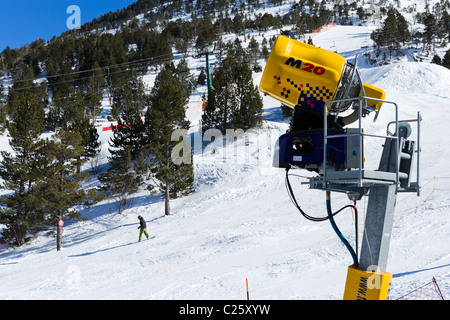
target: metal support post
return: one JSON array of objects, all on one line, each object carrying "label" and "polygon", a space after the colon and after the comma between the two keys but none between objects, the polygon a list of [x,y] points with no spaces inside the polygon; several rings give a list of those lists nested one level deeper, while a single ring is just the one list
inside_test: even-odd
[{"label": "metal support post", "polygon": [[206,52],[205,54],[206,58],[206,67],[207,79],[207,83],[208,97],[211,93],[211,90],[212,86],[210,70],[210,65],[209,58],[210,52]]},{"label": "metal support post", "polygon": [[369,198],[361,250],[358,269],[363,270],[373,269],[372,265],[378,267],[377,271],[382,273],[386,271],[394,215],[395,211],[396,195],[396,184],[385,186],[371,186],[369,194]]},{"label": "metal support post", "polygon": [[207,85],[208,95],[210,95],[212,87],[212,83],[210,71],[210,65],[209,56],[214,53],[214,52],[216,48],[216,44],[214,44],[212,51],[209,51],[205,49],[206,50],[202,52],[198,52],[195,58],[200,58],[201,56],[205,56],[206,60],[206,65],[207,81]]}]

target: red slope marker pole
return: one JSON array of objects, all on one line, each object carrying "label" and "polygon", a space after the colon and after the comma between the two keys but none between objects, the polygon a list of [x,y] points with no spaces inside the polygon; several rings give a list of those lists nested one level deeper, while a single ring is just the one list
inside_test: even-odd
[{"label": "red slope marker pole", "polygon": [[247,300],[249,300],[249,293],[248,284],[248,280],[246,277],[246,284],[247,296]]}]

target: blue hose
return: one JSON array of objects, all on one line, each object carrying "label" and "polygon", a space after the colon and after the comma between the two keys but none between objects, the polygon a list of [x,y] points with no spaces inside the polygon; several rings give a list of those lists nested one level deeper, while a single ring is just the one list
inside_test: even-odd
[{"label": "blue hose", "polygon": [[329,220],[335,232],[343,243],[350,253],[353,259],[354,265],[357,266],[358,264],[358,260],[357,256],[355,252],[347,240],[343,235],[337,226],[334,220],[332,213],[331,206],[330,193],[328,190],[326,193],[326,203]]}]

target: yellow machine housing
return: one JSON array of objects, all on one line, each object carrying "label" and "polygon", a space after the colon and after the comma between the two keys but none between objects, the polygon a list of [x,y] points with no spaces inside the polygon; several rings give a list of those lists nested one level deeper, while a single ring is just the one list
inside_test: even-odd
[{"label": "yellow machine housing", "polygon": [[[366,97],[370,97],[383,100],[385,99],[385,92],[382,90],[366,83],[363,83],[364,91]],[[367,102],[366,100],[367,105],[377,110],[381,107],[382,103],[374,100],[367,99]],[[360,96],[362,96],[362,90],[359,95]]]},{"label": "yellow machine housing", "polygon": [[[355,75],[355,69],[353,65],[347,62],[345,58],[336,53],[323,49],[280,35],[274,44],[266,65],[261,81],[259,89],[280,101],[285,105],[293,108],[297,105],[322,113],[324,103],[334,99],[351,98],[363,95],[363,90],[366,97],[371,97],[384,100],[385,95],[383,90],[364,83],[362,89],[359,77]],[[383,104],[369,99],[368,104],[376,110]],[[327,111],[333,106],[329,104]]]},{"label": "yellow machine housing", "polygon": [[357,269],[351,266],[348,269],[346,284],[343,300],[388,300],[390,297],[390,291],[392,278],[392,274],[387,272],[383,273],[373,272],[369,272]]}]

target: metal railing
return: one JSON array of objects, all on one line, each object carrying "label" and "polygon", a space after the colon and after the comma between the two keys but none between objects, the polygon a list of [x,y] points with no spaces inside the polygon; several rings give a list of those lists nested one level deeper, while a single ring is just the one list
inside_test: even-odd
[{"label": "metal railing", "polygon": [[[417,182],[416,189],[417,195],[420,196],[420,161],[421,147],[420,143],[421,125],[422,117],[420,113],[421,112],[417,112],[417,118],[415,119],[401,120],[400,122],[404,123],[405,122],[409,123],[410,122],[416,122],[417,124],[417,136],[416,140],[417,144],[416,149],[417,149],[416,154],[417,152],[416,158],[417,156],[416,167]],[[396,121],[392,121],[387,124],[387,130],[386,130],[388,135],[390,134],[392,135],[389,130],[390,125],[394,124],[395,122]],[[398,124],[397,127],[398,129]]]},{"label": "metal railing", "polygon": [[[420,154],[421,150],[420,141],[421,128],[420,124],[422,119],[420,112],[417,113],[417,119],[403,120],[400,121],[398,117],[398,106],[395,102],[364,96],[349,98],[329,101],[325,103],[325,110],[327,110],[328,105],[334,103],[357,101],[357,105],[359,114],[358,121],[358,133],[348,133],[328,135],[328,124],[327,112],[324,112],[324,128],[323,151],[323,167],[322,188],[327,189],[328,182],[327,177],[327,145],[328,139],[347,137],[359,137],[359,150],[358,159],[359,163],[358,170],[357,187],[363,187],[363,161],[363,137],[387,138],[395,140],[395,150],[394,154],[395,160],[395,183],[397,191],[399,187],[400,173],[400,148],[399,123],[406,122],[417,122],[417,142],[415,151],[417,154],[417,160],[416,164],[417,168],[417,180],[415,190],[418,196],[420,195]],[[381,107],[376,111],[365,102],[368,100],[379,102],[383,102],[384,105],[393,105],[395,112],[395,120],[388,123],[386,135],[380,135],[363,132],[362,120],[363,116],[363,110],[374,111],[376,112],[374,121],[376,121]],[[395,123],[395,129],[394,133],[389,132],[389,127]],[[337,119],[337,113],[334,118]]]},{"label": "metal railing", "polygon": [[[399,163],[398,154],[399,150],[398,107],[395,102],[364,96],[349,98],[329,101],[325,103],[325,110],[328,110],[327,106],[332,103],[339,103],[344,102],[359,101],[358,106],[359,111],[358,126],[358,133],[332,135],[328,135],[327,120],[327,112],[324,112],[324,125],[323,160],[323,187],[326,188],[327,184],[327,143],[328,139],[354,136],[359,137],[359,151],[358,187],[363,187],[363,137],[365,136],[381,138],[388,138],[395,139],[396,143],[396,157],[395,155],[396,162],[395,183],[398,188],[399,176]],[[392,136],[386,135],[379,135],[364,133],[362,127],[363,109],[374,111],[374,109],[368,106],[366,102],[368,100],[379,102],[383,102],[384,104],[393,105],[395,109],[395,121],[390,122],[395,124],[396,133]],[[379,108],[377,111],[376,118],[378,117]],[[337,120],[337,114],[335,118]]]}]

